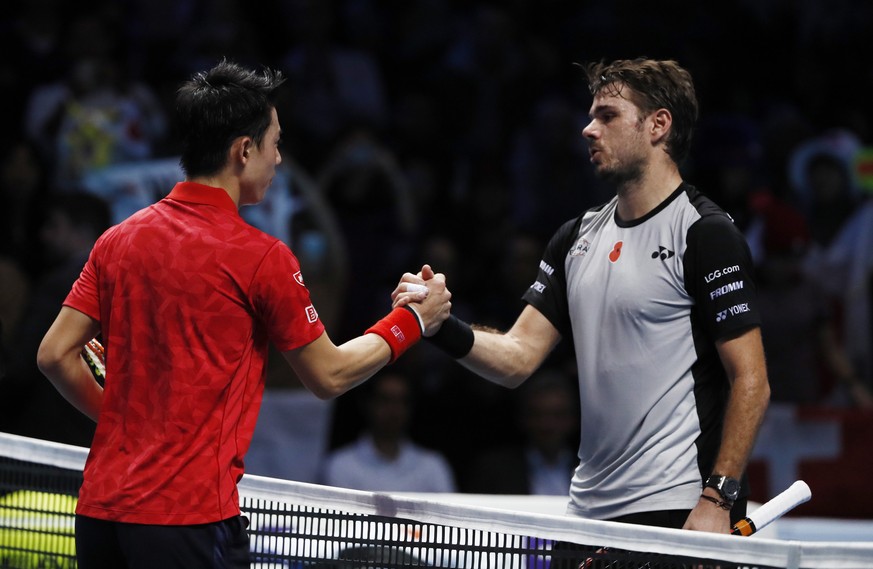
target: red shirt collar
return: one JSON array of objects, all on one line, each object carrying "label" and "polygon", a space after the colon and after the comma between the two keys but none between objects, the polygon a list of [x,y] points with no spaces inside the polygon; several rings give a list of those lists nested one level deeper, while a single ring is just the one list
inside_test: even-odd
[{"label": "red shirt collar", "polygon": [[237,207],[226,191],[222,189],[193,182],[186,181],[177,183],[166,198],[198,204],[211,205],[238,214],[239,212]]}]

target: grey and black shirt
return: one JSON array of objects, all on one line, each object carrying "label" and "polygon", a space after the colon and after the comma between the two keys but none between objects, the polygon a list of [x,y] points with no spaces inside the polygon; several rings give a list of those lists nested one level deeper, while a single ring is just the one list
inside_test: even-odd
[{"label": "grey and black shirt", "polygon": [[743,235],[724,211],[690,185],[684,184],[646,217],[626,223],[616,218],[617,198],[564,224],[548,242],[536,281],[522,298],[538,310],[565,336],[573,339],[578,369],[582,423],[578,465],[570,486],[570,513],[594,519],[608,519],[635,512],[694,508],[718,451],[729,384],[715,347],[715,340],[728,338],[759,324],[750,252]]}]

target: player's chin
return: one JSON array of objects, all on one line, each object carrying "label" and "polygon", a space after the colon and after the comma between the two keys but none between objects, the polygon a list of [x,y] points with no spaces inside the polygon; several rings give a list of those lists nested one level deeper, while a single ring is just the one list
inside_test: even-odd
[{"label": "player's chin", "polygon": [[265,198],[268,191],[270,187],[270,182],[264,186],[256,191],[251,192],[243,205],[255,205],[261,203]]}]

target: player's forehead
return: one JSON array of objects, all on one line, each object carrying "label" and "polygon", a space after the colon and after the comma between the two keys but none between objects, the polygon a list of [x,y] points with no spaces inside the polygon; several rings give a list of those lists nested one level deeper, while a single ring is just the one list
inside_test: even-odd
[{"label": "player's forehead", "polygon": [[595,116],[596,114],[608,111],[617,112],[628,112],[637,110],[637,106],[634,101],[633,90],[624,84],[619,82],[616,82],[605,85],[594,94],[589,112],[589,116]]}]

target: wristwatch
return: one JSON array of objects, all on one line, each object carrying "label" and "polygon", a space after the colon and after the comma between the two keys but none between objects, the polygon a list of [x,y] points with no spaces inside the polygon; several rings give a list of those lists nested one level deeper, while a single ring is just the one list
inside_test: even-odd
[{"label": "wristwatch", "polygon": [[731,477],[717,474],[713,474],[706,479],[704,487],[712,488],[717,491],[724,501],[733,504],[737,498],[739,493],[740,485],[739,481]]}]

